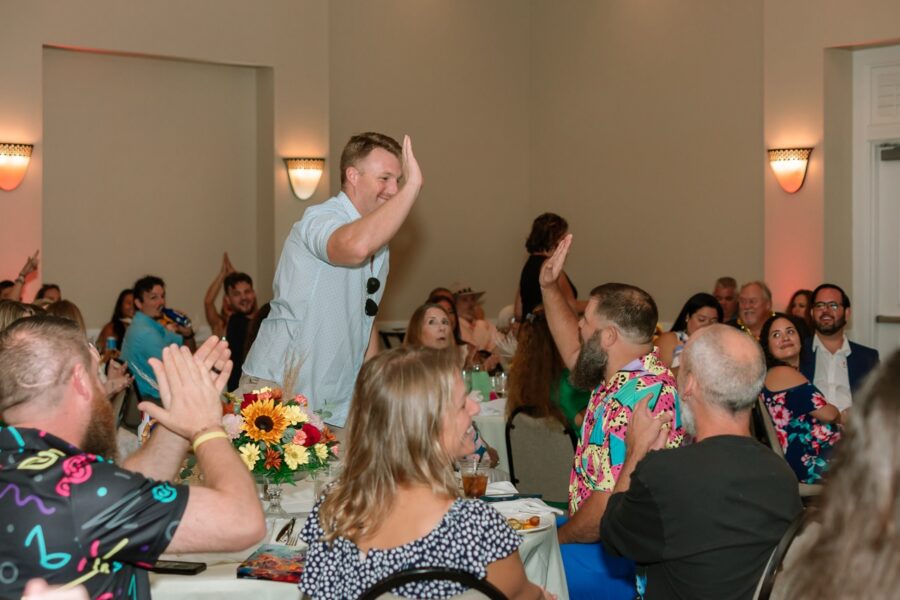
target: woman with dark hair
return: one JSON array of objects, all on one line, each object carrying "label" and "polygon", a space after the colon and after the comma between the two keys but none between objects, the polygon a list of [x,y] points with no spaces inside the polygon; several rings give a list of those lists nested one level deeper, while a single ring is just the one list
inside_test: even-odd
[{"label": "woman with dark hair", "polygon": [[[553,213],[543,213],[533,221],[532,229],[525,243],[529,256],[522,270],[515,302],[515,318],[520,322],[538,306],[542,304],[542,297],[539,281],[539,274],[544,261],[553,254],[558,244],[568,231],[567,221],[562,217]],[[560,287],[568,303],[576,313],[583,312],[586,303],[577,301],[577,290],[564,271],[560,279]]]},{"label": "woman with dark hair", "polygon": [[657,343],[660,360],[674,372],[678,369],[680,362],[680,355],[690,336],[700,329],[723,321],[723,309],[715,297],[707,293],[697,293],[690,297],[684,305],[670,330],[659,337]]},{"label": "woman with dark hair", "polygon": [[806,327],[806,336],[814,330],[811,315],[811,305],[812,291],[807,289],[799,289],[792,295],[785,311],[786,314],[793,315],[801,319],[804,323]]},{"label": "woman with dark hair", "polygon": [[[127,328],[130,324],[135,312],[134,299],[134,295],[132,289],[128,288],[122,290],[119,294],[116,301],[114,311],[110,322],[104,325],[99,334],[95,345],[101,354],[105,354],[110,351],[115,350],[121,350],[122,344],[125,334]],[[107,348],[107,341],[110,337],[115,339],[115,348]]]},{"label": "woman with dark hair", "polygon": [[517,407],[528,406],[528,414],[537,418],[554,418],[564,425],[576,431],[580,430],[585,410],[590,398],[590,392],[574,388],[569,382],[569,371],[565,367],[552,337],[542,308],[538,308],[520,324],[518,345],[510,366],[508,398],[506,405],[507,419]]},{"label": "woman with dark hair", "polygon": [[778,597],[799,600],[851,598],[887,599],[896,597],[900,581],[900,448],[897,441],[900,436],[900,351],[895,351],[854,398],[852,419],[848,421],[841,444],[835,453],[817,517],[822,534],[794,557],[776,582]]},{"label": "woman with dark hair", "polygon": [[[406,346],[380,353],[363,365],[354,387],[353,408],[347,422],[342,474],[316,503],[300,535],[309,546],[299,588],[313,598],[356,598],[387,575],[414,567],[443,567],[465,571],[494,585],[508,598],[542,598],[542,590],[527,580],[517,548],[523,542],[494,508],[479,500],[460,499],[452,462],[474,451],[472,419],[478,412],[478,405],[467,396],[456,358],[449,352]],[[453,581],[407,583],[393,592],[411,598],[444,598],[465,592],[465,587]]]},{"label": "woman with dark hair", "polygon": [[777,312],[765,322],[761,330],[760,342],[763,348],[768,369],[763,389],[760,394],[773,421],[781,447],[786,459],[801,483],[816,483],[820,481],[827,469],[829,456],[832,448],[840,439],[839,423],[841,415],[838,409],[826,401],[822,393],[800,373],[799,368],[803,339],[801,334],[803,323],[798,317]]},{"label": "woman with dark hair", "polygon": [[57,284],[49,283],[44,283],[39,289],[35,297],[35,300],[44,300],[47,305],[61,300],[61,293],[60,288]]}]

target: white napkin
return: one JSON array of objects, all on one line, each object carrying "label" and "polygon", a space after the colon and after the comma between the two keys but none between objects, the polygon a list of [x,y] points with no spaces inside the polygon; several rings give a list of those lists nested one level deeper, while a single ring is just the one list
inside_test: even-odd
[{"label": "white napkin", "polygon": [[481,403],[480,406],[480,416],[504,416],[505,410],[506,398],[500,398],[495,400]]},{"label": "white napkin", "polygon": [[518,491],[510,481],[496,481],[488,484],[487,488],[486,495],[491,496],[497,496],[518,494]]},{"label": "white napkin", "polygon": [[541,515],[550,513],[562,515],[565,511],[549,506],[540,499],[534,498],[522,498],[515,500],[491,503],[503,517],[508,517],[523,514]]}]

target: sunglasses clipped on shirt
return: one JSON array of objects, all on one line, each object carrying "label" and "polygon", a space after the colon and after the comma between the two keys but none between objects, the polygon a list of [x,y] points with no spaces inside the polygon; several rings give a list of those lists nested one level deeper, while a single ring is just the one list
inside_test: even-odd
[{"label": "sunglasses clipped on shirt", "polygon": [[[367,298],[365,305],[365,314],[370,317],[373,317],[377,315],[379,307],[373,298]],[[375,294],[380,288],[380,281],[374,277],[369,277],[366,283],[366,290],[369,295]]]}]

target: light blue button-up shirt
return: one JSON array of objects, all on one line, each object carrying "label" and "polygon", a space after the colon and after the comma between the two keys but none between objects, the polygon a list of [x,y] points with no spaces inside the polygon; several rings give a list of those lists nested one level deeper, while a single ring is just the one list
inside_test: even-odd
[{"label": "light blue button-up shirt", "polygon": [[[262,323],[257,337],[242,366],[244,374],[282,383],[286,369],[297,362],[301,365],[294,392],[305,394],[314,410],[325,413],[325,422],[340,427],[344,426],[350,406],[354,385],[368,345],[374,318],[365,315],[365,303],[369,297],[380,305],[389,269],[389,254],[387,245],[378,250],[373,259],[355,267],[347,267],[331,264],[328,259],[327,244],[332,234],[341,226],[362,217],[348,197],[342,192],[323,203],[308,208],[299,222],[295,223],[286,241],[276,270],[270,314]],[[366,281],[373,276],[380,280],[379,290],[371,296],[366,293]]]}]

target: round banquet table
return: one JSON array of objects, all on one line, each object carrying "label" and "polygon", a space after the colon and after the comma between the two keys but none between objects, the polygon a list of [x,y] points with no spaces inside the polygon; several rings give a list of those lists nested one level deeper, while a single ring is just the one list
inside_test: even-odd
[{"label": "round banquet table", "polygon": [[[199,599],[232,600],[289,600],[303,598],[295,584],[251,579],[237,579],[236,572],[238,565],[254,551],[253,547],[241,552],[209,554],[173,554],[161,556],[161,560],[175,560],[207,563],[207,569],[199,574],[191,576],[150,573],[151,594],[154,600],[192,600]],[[556,531],[555,519],[552,526],[546,529],[522,534],[523,540],[519,550],[529,580],[557,595],[560,600],[567,600],[569,596]],[[287,511],[298,516],[295,532],[301,525],[300,520],[305,517],[312,508],[314,483],[300,480],[295,487],[285,486],[282,504]],[[286,521],[279,519],[268,519],[267,524],[269,529],[268,542],[279,532]]]}]

